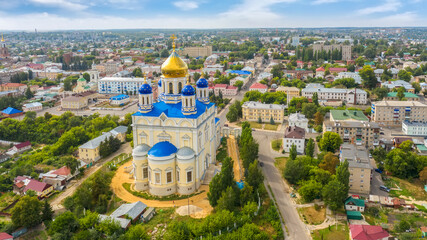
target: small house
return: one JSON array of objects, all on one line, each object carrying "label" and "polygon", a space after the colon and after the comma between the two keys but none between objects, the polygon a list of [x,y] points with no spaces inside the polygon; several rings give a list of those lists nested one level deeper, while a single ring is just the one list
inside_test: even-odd
[{"label": "small house", "polygon": [[127,204],[123,204],[110,215],[111,217],[118,218],[127,218],[131,219],[132,223],[139,219],[147,207],[148,206],[140,201],[136,201],[138,202]]},{"label": "small house", "polygon": [[23,112],[17,109],[10,107],[7,108],[2,111],[2,115],[5,117],[14,117],[18,116],[23,115]]},{"label": "small house", "polygon": [[362,215],[360,211],[346,211],[348,221],[349,220],[362,220],[363,216],[362,218]]},{"label": "small house", "polygon": [[345,204],[345,210],[348,211],[357,211],[364,212],[365,208],[365,204],[364,200],[358,199],[352,198],[354,197],[350,197],[346,199]]},{"label": "small house", "polygon": [[120,95],[114,96],[109,99],[110,100],[110,104],[113,105],[118,106],[122,106],[128,103],[129,101],[130,103],[130,99],[129,95],[122,94]]},{"label": "small house", "polygon": [[13,147],[8,150],[7,154],[9,155],[13,155],[17,153],[21,153],[31,149],[31,143],[28,141],[26,141],[13,146]]},{"label": "small house", "polygon": [[390,236],[388,232],[384,230],[381,226],[361,225],[351,225],[349,226],[350,238],[352,240],[387,240]]},{"label": "small house", "polygon": [[152,207],[149,208],[145,211],[141,217],[141,220],[145,223],[152,219],[154,217],[155,213],[155,209]]},{"label": "small house", "polygon": [[13,236],[10,235],[4,232],[1,232],[0,235],[0,240],[13,240]]}]

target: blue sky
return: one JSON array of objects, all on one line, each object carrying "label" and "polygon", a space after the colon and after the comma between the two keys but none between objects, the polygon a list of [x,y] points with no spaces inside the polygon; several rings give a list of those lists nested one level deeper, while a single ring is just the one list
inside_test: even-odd
[{"label": "blue sky", "polygon": [[0,0],[0,30],[49,30],[72,29],[115,29],[138,28],[241,28],[280,27],[372,27],[427,26],[427,0]]}]

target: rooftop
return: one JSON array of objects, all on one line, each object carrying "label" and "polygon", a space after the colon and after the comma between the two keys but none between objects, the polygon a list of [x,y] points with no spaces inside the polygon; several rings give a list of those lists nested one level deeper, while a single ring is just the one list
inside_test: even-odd
[{"label": "rooftop", "polygon": [[370,160],[368,151],[364,148],[358,147],[352,144],[350,144],[346,143],[341,145],[340,150],[340,161],[343,162],[346,158],[349,164],[349,167],[359,168],[372,169],[371,165],[370,164]]},{"label": "rooftop", "polygon": [[376,107],[380,106],[393,107],[427,107],[427,105],[417,101],[390,101],[382,100],[384,101],[380,101],[372,103],[372,105]]},{"label": "rooftop", "polygon": [[[408,92],[404,92],[404,97],[407,98],[415,98],[419,99],[419,96],[413,93]],[[389,92],[387,95],[387,97],[397,97],[397,92]]]},{"label": "rooftop", "polygon": [[291,138],[304,139],[305,137],[305,130],[303,128],[296,126],[288,126],[285,131],[284,138]]},{"label": "rooftop", "polygon": [[285,109],[285,105],[273,104],[267,104],[251,101],[247,101],[249,102],[245,102],[242,106],[243,107],[254,109],[268,109],[279,110],[283,110]]},{"label": "rooftop", "polygon": [[355,240],[377,240],[385,238],[389,236],[390,236],[388,232],[384,230],[381,226],[361,225],[351,225],[349,226],[350,230],[350,234],[352,239]]},{"label": "rooftop", "polygon": [[369,121],[369,119],[365,116],[363,112],[358,110],[349,110],[345,109],[347,110],[330,110],[331,118],[332,122],[334,120],[354,120],[365,121]]}]

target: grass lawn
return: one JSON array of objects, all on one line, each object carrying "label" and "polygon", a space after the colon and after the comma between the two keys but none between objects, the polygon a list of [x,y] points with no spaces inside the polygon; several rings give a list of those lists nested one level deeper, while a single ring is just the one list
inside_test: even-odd
[{"label": "grass lawn", "polygon": [[387,209],[379,208],[379,215],[377,216],[375,216],[369,213],[369,211],[365,211],[364,214],[366,222],[367,222],[371,225],[377,225],[384,224],[388,223],[388,213],[389,211]]},{"label": "grass lawn", "polygon": [[313,240],[333,239],[334,240],[348,240],[349,238],[349,230],[347,225],[338,225],[338,228],[334,225],[324,229],[319,230],[315,230],[311,235],[312,235]]},{"label": "grass lawn", "polygon": [[287,162],[288,157],[278,157],[276,158],[275,159],[275,165],[279,170],[282,174],[284,170],[286,165],[286,160]]},{"label": "grass lawn", "polygon": [[15,194],[16,193],[10,192],[9,192],[2,194],[0,197],[0,209],[2,209],[6,207],[14,201],[20,198],[20,196]]},{"label": "grass lawn", "polygon": [[282,139],[276,139],[278,140],[273,140],[271,143],[273,150],[277,151],[279,152],[282,146]]},{"label": "grass lawn", "polygon": [[[262,123],[254,122],[247,122],[250,124],[251,128],[262,129]],[[236,125],[241,126],[242,123],[241,122]]]},{"label": "grass lawn", "polygon": [[[390,177],[389,181],[398,185],[402,190],[400,191],[396,191],[394,190],[390,191],[390,195],[396,197],[402,196],[411,197],[417,200],[427,200],[427,192],[424,191],[423,187],[424,187],[423,183],[419,179],[415,179],[411,182],[407,181],[408,180],[401,179],[394,177]],[[391,187],[395,187],[393,183]]]},{"label": "grass lawn", "polygon": [[27,240],[45,240],[49,239],[47,232],[44,230],[40,231],[34,231],[30,233],[24,235],[20,237],[20,239]]},{"label": "grass lawn", "polygon": [[266,123],[264,127],[264,130],[269,130],[276,131],[279,125],[280,124],[274,124],[274,125]]},{"label": "grass lawn", "polygon": [[312,206],[313,207],[298,208],[298,212],[305,222],[311,225],[318,225],[324,222],[326,218],[326,209],[323,207],[318,210],[320,211],[318,211]]}]

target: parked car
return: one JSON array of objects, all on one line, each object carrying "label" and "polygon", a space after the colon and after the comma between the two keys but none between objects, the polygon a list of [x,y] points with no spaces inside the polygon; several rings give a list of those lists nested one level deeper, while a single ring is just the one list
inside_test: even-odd
[{"label": "parked car", "polygon": [[263,164],[265,163],[261,162],[259,163],[260,167],[263,167],[265,165]]},{"label": "parked car", "polygon": [[381,190],[386,192],[390,192],[390,189],[387,187],[383,185],[382,185],[378,188]]},{"label": "parked car", "polygon": [[384,135],[384,132],[380,132],[380,135]]},{"label": "parked car", "polygon": [[253,131],[256,131],[255,128],[250,129]]},{"label": "parked car", "polygon": [[228,124],[224,124],[224,127],[228,127]]},{"label": "parked car", "polygon": [[378,168],[376,169],[375,170],[375,171],[381,174],[382,172],[382,170]]}]

